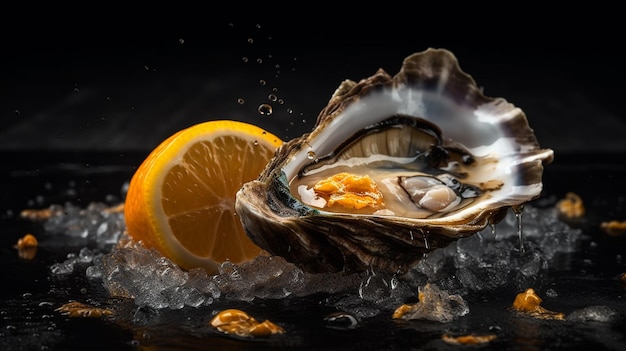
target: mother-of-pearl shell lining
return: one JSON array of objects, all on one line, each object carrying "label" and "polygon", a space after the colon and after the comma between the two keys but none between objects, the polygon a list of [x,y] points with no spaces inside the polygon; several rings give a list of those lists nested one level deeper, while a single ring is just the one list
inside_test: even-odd
[{"label": "mother-of-pearl shell lining", "polygon": [[[387,88],[371,92],[346,108],[341,114],[336,116],[324,127],[311,134],[303,148],[293,154],[292,158],[283,168],[286,179],[291,180],[296,176],[304,165],[310,162],[311,152],[318,156],[326,155],[334,151],[337,146],[357,131],[393,115],[398,114],[421,117],[439,126],[442,131],[444,140],[451,140],[465,147],[474,157],[499,160],[476,168],[477,172],[472,172],[465,181],[475,184],[495,179],[502,181],[502,187],[489,196],[480,201],[480,206],[487,208],[492,204],[498,203],[509,205],[517,202],[519,197],[534,197],[540,194],[542,186],[514,187],[517,183],[516,174],[513,170],[520,162],[534,162],[543,155],[532,155],[519,159],[520,146],[515,139],[505,136],[497,122],[510,120],[520,110],[501,100],[494,101],[499,104],[506,103],[509,108],[499,114],[497,112],[503,111],[502,106],[481,106],[477,109],[459,104],[437,91],[425,91],[403,83],[393,88]],[[465,218],[472,210],[471,206],[450,215],[455,220]]]}]

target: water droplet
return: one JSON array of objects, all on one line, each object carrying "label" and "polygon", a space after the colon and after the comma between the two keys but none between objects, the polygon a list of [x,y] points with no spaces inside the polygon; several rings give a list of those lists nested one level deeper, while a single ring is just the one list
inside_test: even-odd
[{"label": "water droplet", "polygon": [[254,140],[253,144],[256,146],[260,145],[258,144],[260,143],[256,140]]},{"label": "water droplet", "polygon": [[250,45],[251,44],[254,42],[253,38],[248,38],[247,41]]},{"label": "water droplet", "polygon": [[256,28],[259,29],[261,28],[261,25],[260,24],[256,24]]},{"label": "water droplet", "polygon": [[242,56],[242,60],[245,64],[246,63],[250,60],[248,58],[244,56],[243,58]]},{"label": "water droplet", "polygon": [[275,93],[278,92],[278,88],[274,87],[273,89],[272,87],[272,91]]},{"label": "water droplet", "polygon": [[277,96],[274,94],[270,94],[268,97],[269,100],[274,102],[277,101]]},{"label": "water droplet", "polygon": [[242,98],[238,98],[237,101],[238,104],[244,104],[245,102],[246,101]]},{"label": "water droplet", "polygon": [[519,240],[520,252],[520,253],[524,253],[525,251],[523,240],[522,216],[522,214],[524,205],[523,204],[518,206],[513,206],[512,208],[515,214],[517,227],[517,232]]},{"label": "water droplet", "polygon": [[259,81],[260,85],[265,86],[266,85],[266,81],[262,79]]},{"label": "water droplet", "polygon": [[263,62],[261,58],[257,58],[256,62],[259,64],[261,64]]},{"label": "water droplet", "polygon": [[284,100],[283,99],[279,99],[278,102],[278,103],[282,105],[283,103],[284,105]]},{"label": "water droplet", "polygon": [[179,41],[180,44],[184,44],[185,40],[184,42],[184,39],[180,38]]},{"label": "water droplet", "polygon": [[308,151],[307,154],[307,158],[311,160],[316,158],[316,153],[313,151]]},{"label": "water droplet", "polygon": [[15,111],[16,115],[20,115],[22,113],[20,111],[16,109]]},{"label": "water droplet", "polygon": [[424,245],[424,247],[428,250],[430,250],[430,246],[428,238],[428,234],[424,234],[426,235],[423,235]]},{"label": "water droplet", "polygon": [[231,28],[235,27],[234,26],[234,25],[232,22],[227,25]]},{"label": "water droplet", "polygon": [[273,110],[272,111],[272,106],[268,104],[260,104],[258,108],[258,112],[263,115],[267,115],[268,116],[272,114]]},{"label": "water droplet", "polygon": [[279,69],[280,67],[279,63],[278,65],[277,63],[275,66],[276,69]]},{"label": "water droplet", "polygon": [[290,114],[294,113],[292,112],[294,111],[290,108],[286,110],[288,111],[287,112]]},{"label": "water droplet", "polygon": [[409,230],[410,238],[412,242],[414,239],[413,233],[412,230]]}]

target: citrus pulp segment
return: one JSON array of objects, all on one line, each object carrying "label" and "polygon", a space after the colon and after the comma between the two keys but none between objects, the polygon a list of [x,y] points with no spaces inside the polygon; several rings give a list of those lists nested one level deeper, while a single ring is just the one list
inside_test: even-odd
[{"label": "citrus pulp segment", "polygon": [[201,123],[180,131],[166,139],[149,154],[136,171],[131,180],[125,201],[125,218],[129,235],[149,247],[154,247],[171,260],[186,269],[203,266],[208,272],[215,272],[220,263],[227,260],[237,263],[256,257],[262,250],[248,238],[234,210],[235,197],[237,192],[245,182],[256,179],[282,141],[272,134],[255,125],[234,121],[220,120]]}]

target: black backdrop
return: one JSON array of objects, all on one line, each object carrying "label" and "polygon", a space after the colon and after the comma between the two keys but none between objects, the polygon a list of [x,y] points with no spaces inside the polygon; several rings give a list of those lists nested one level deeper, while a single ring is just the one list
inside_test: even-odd
[{"label": "black backdrop", "polygon": [[[489,96],[501,96],[524,109],[542,145],[563,153],[626,151],[626,120],[620,103],[625,92],[618,13],[609,8],[584,7],[552,10],[511,5],[507,8],[462,8],[450,6],[407,8],[393,4],[340,11],[333,6],[306,4],[291,7],[269,4],[257,8],[235,4],[229,9],[171,4],[132,8],[109,3],[99,3],[75,7],[6,8],[2,25],[0,150],[136,150],[146,153],[174,131],[208,119],[236,119],[255,123],[288,140],[308,130],[336,87],[345,78],[356,80],[372,75],[379,67],[396,74],[404,57],[432,46],[454,51],[463,69],[473,76]],[[268,102],[274,107],[271,117],[258,114],[257,105]],[[270,94],[281,100],[271,101]]]}]

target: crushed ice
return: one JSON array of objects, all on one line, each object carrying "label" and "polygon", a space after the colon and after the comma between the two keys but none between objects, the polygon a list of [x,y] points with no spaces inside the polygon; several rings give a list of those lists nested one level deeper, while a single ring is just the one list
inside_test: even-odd
[{"label": "crushed ice", "polygon": [[70,238],[78,240],[83,240],[87,243],[96,243],[99,247],[103,247],[114,244],[117,242],[125,229],[125,224],[122,211],[112,211],[110,207],[104,203],[96,202],[89,204],[85,209],[68,202],[64,205],[56,204],[49,206],[50,216],[44,223],[44,228],[47,233],[56,234],[62,234]]},{"label": "crushed ice", "polygon": [[[83,210],[68,203],[54,208],[56,213],[45,222],[46,231],[96,241],[98,249],[92,251],[84,247],[77,255],[69,255],[65,261],[50,266],[51,274],[61,275],[73,272],[76,265],[83,264],[87,278],[101,281],[112,296],[130,298],[140,307],[179,309],[189,306],[196,307],[213,304],[216,300],[250,301],[257,299],[279,299],[322,293],[331,294],[324,302],[359,319],[376,315],[384,311],[392,311],[407,300],[415,300],[418,290],[428,283],[434,285],[450,296],[464,296],[473,291],[487,291],[507,286],[525,288],[538,282],[557,254],[576,250],[581,231],[570,227],[559,220],[555,208],[540,208],[526,205],[523,215],[524,251],[520,252],[516,218],[512,212],[498,225],[430,253],[408,272],[402,275],[392,275],[372,270],[357,274],[309,274],[279,257],[261,256],[247,263],[237,264],[227,261],[220,266],[218,275],[209,275],[201,269],[184,271],[153,249],[148,249],[123,234],[125,228],[123,213],[109,212],[104,204],[92,204]],[[578,312],[571,318],[600,320],[606,315],[599,307]]]}]

